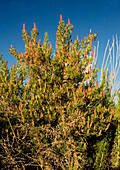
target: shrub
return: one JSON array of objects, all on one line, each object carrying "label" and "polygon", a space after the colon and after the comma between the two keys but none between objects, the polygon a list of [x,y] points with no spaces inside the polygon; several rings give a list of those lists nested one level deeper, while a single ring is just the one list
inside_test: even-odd
[{"label": "shrub", "polygon": [[[37,43],[37,38],[39,34],[35,24],[30,36],[26,29],[24,23],[22,33],[25,44],[25,53],[21,52],[22,53],[17,52],[15,48],[11,47],[9,51],[17,60],[17,64],[14,63],[12,67],[8,70],[7,64],[1,55],[0,72],[0,100],[1,146],[1,162],[4,168],[8,168],[17,169],[21,168],[25,169],[29,167],[43,169],[100,169],[106,169],[112,166],[111,160],[114,160],[116,155],[114,151],[112,152],[118,126],[118,119],[114,111],[116,107],[112,99],[109,86],[109,74],[104,69],[102,73],[103,77],[100,85],[98,84],[97,77],[97,73],[100,69],[91,66],[94,59],[94,51],[92,47],[93,42],[96,40],[98,34],[90,33],[79,40],[78,35],[73,44],[72,42],[71,34],[73,31],[73,25],[71,25],[69,18],[67,25],[62,19],[61,14],[56,35],[56,52],[52,54],[52,46],[48,39],[47,33],[45,33],[45,37],[42,45],[40,39]],[[115,167],[119,167],[118,163]]]}]

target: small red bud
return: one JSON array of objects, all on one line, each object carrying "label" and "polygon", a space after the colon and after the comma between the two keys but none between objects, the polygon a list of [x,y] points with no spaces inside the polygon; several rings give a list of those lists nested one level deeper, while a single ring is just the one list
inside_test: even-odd
[{"label": "small red bud", "polygon": [[90,76],[92,71],[92,70],[92,68],[89,72]]},{"label": "small red bud", "polygon": [[112,114],[114,111],[114,109],[112,109]]},{"label": "small red bud", "polygon": [[21,113],[21,115],[23,115],[23,111],[21,107],[20,109]]},{"label": "small red bud", "polygon": [[64,113],[62,116],[63,121],[64,121],[65,115]]},{"label": "small red bud", "polygon": [[75,122],[73,122],[73,128],[75,126]]},{"label": "small red bud", "polygon": [[43,118],[43,113],[41,111],[40,117]]},{"label": "small red bud", "polygon": [[62,15],[60,13],[60,21],[62,21]]},{"label": "small red bud", "polygon": [[77,42],[78,40],[78,34],[77,36]]},{"label": "small red bud", "polygon": [[21,50],[21,55],[23,55],[23,52]]},{"label": "small red bud", "polygon": [[87,121],[87,126],[89,129],[89,121]]},{"label": "small red bud", "polygon": [[92,85],[93,83],[94,78],[92,76]]},{"label": "small red bud", "polygon": [[107,126],[106,130],[108,130],[108,129],[110,125],[110,122]]},{"label": "small red bud", "polygon": [[34,120],[32,118],[32,124],[34,127]]},{"label": "small red bud", "polygon": [[36,29],[36,24],[34,22],[34,29]]},{"label": "small red bud", "polygon": [[107,111],[109,112],[110,111],[110,107],[108,107]]},{"label": "small red bud", "polygon": [[98,87],[98,82],[97,80],[96,86]]},{"label": "small red bud", "polygon": [[6,62],[6,68],[8,66],[8,62]]},{"label": "small red bud", "polygon": [[110,121],[113,117],[113,114],[111,114],[110,119]]},{"label": "small red bud", "polygon": [[92,57],[94,57],[94,49],[92,52]]},{"label": "small red bud", "polygon": [[41,39],[39,39],[38,44],[39,47],[40,45]]},{"label": "small red bud", "polygon": [[23,30],[25,30],[25,24],[23,24]]},{"label": "small red bud", "polygon": [[94,112],[96,118],[96,109],[94,109]]},{"label": "small red bud", "polygon": [[90,129],[88,129],[87,131],[87,135],[89,133]]},{"label": "small red bud", "polygon": [[102,129],[101,129],[99,133],[99,135],[101,135]]},{"label": "small red bud", "polygon": [[92,39],[90,39],[90,46],[92,46]]},{"label": "small red bud", "polygon": [[102,95],[102,88],[100,94]]},{"label": "small red bud", "polygon": [[70,19],[68,17],[68,24],[70,24]]}]

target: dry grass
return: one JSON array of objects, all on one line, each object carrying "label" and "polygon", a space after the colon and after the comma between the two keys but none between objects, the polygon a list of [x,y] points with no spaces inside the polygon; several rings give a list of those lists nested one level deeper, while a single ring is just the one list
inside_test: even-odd
[{"label": "dry grass", "polygon": [[[120,69],[120,40],[118,40],[117,34],[115,38],[114,37],[113,35],[112,43],[111,44],[109,39],[108,41],[105,49],[103,60],[102,63],[100,79],[100,85],[103,79],[103,69],[105,72],[109,71],[109,75],[110,75],[109,79],[109,83],[111,90],[111,95],[114,102],[117,97],[119,91],[120,93],[120,71],[119,73]],[[97,47],[94,47],[94,59],[91,65],[89,65],[89,68],[95,68],[97,63],[98,56],[99,42],[97,43]]]}]

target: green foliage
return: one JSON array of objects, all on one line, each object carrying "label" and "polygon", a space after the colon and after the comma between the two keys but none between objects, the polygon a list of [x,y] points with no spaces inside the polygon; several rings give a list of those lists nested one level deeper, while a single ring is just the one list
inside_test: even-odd
[{"label": "green foliage", "polygon": [[112,161],[112,168],[119,168],[120,164],[120,92],[118,95],[118,102],[116,108],[115,115],[116,113],[116,129],[114,142],[111,154],[112,159],[111,163]]},{"label": "green foliage", "polygon": [[[10,52],[17,60],[17,65],[13,64],[13,68],[9,71],[4,59],[0,58],[0,74],[1,78],[0,83],[0,107],[1,139],[1,150],[2,164],[7,167],[14,168],[23,168],[23,169],[29,165],[33,166],[37,166],[42,169],[88,169],[86,168],[103,169],[113,166],[119,167],[110,161],[115,159],[117,146],[112,146],[116,141],[116,135],[118,127],[117,118],[114,113],[115,106],[111,98],[108,79],[109,75],[108,72],[104,73],[104,77],[101,85],[98,87],[98,81],[96,81],[98,69],[89,67],[94,57],[94,52],[92,48],[92,43],[97,39],[97,34],[91,33],[79,40],[78,35],[76,40],[72,43],[71,33],[73,32],[73,26],[68,18],[68,25],[62,19],[61,15],[56,35],[56,49],[54,57],[52,53],[52,46],[48,39],[48,35],[46,32],[43,44],[40,44],[41,40],[37,42],[37,38],[39,34],[35,24],[33,29],[31,31],[31,37],[25,29],[25,25],[24,24],[22,33],[25,44],[25,53],[19,53],[11,46]],[[113,155],[109,159],[109,154]],[[108,166],[105,162],[109,162]],[[90,54],[92,51],[92,57]]]}]

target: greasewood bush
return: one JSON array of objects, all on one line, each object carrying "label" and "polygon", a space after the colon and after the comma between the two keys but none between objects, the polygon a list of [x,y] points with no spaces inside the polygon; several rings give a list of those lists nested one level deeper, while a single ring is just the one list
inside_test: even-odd
[{"label": "greasewood bush", "polygon": [[49,42],[47,33],[45,33],[44,41],[41,45],[41,40],[37,41],[39,33],[34,22],[34,27],[31,31],[31,37],[23,24],[22,34],[25,45],[25,52],[17,52],[15,48],[11,46],[9,51],[16,59],[18,62],[8,69],[7,64],[1,55],[0,60],[0,143],[0,152],[2,168],[23,169],[31,168],[38,169],[64,169],[62,170],[69,169],[100,169],[119,168],[119,137],[118,130],[119,126],[118,122],[119,118],[120,106],[115,104],[111,98],[111,90],[109,87],[109,72],[103,69],[103,78],[101,83],[99,84],[97,80],[97,72],[101,69],[90,66],[94,58],[94,51],[92,47],[93,43],[97,39],[97,34],[91,33],[80,39],[77,37],[72,44],[72,36],[73,26],[68,18],[67,25],[62,19],[62,15],[60,15],[60,22],[59,22],[56,34],[56,50],[54,55],[51,43]]}]

